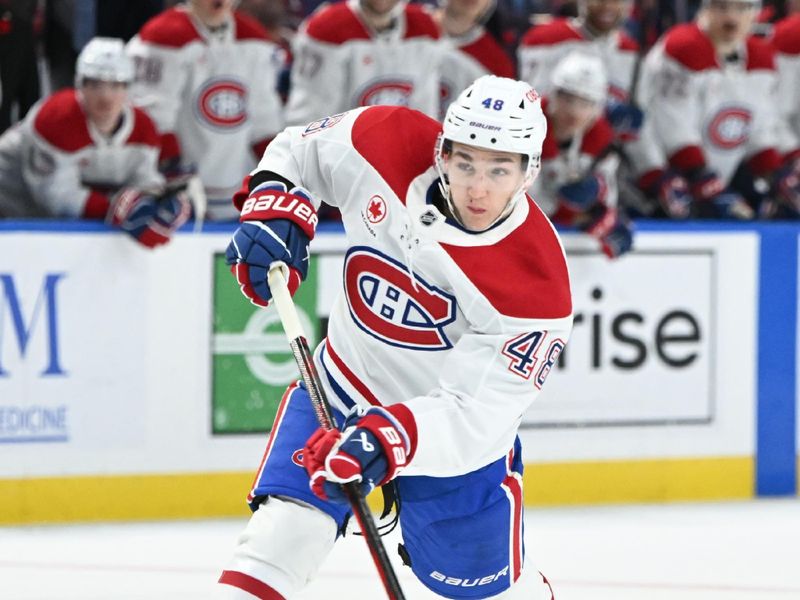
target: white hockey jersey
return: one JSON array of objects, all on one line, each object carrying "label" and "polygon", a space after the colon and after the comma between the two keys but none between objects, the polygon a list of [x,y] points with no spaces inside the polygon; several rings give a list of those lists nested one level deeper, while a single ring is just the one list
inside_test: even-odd
[{"label": "white hockey jersey", "polygon": [[[613,141],[613,131],[607,120],[601,116],[584,132],[574,137],[566,148],[561,147],[555,138],[552,127],[548,129],[543,145],[541,171],[530,190],[531,194],[545,213],[551,217],[556,214],[560,201],[557,193],[562,186],[587,176],[592,172],[602,178],[604,185],[604,203],[609,206],[617,206],[617,190],[616,173],[619,161],[616,155],[610,154],[600,159],[596,165],[592,165]],[[543,111],[548,115],[548,102],[546,98],[542,102]]]},{"label": "white hockey jersey", "polygon": [[727,183],[743,159],[749,159],[756,172],[761,171],[760,162],[773,163],[776,145],[777,81],[773,49],[760,38],[749,37],[739,54],[740,58],[734,65],[719,58],[708,36],[695,23],[679,25],[669,30],[649,54],[644,63],[641,84],[641,105],[648,108],[647,118],[653,133],[652,139],[672,166],[683,171],[707,164]]},{"label": "white hockey jersey", "polygon": [[440,120],[444,117],[447,107],[457,98],[458,94],[480,77],[486,75],[495,75],[500,77],[515,78],[515,68],[513,62],[493,36],[486,31],[484,27],[480,26],[460,37],[447,36],[443,40],[450,45],[443,58],[441,73],[441,100],[439,116]]},{"label": "white hockey jersey", "polygon": [[229,200],[241,183],[241,174],[253,168],[267,143],[284,126],[281,101],[276,90],[277,77],[285,58],[285,51],[270,39],[262,26],[237,12],[223,30],[212,33],[183,7],[178,6],[152,18],[129,43],[128,52],[136,62],[136,80],[130,91],[134,102],[148,111],[167,140],[165,152],[182,156],[184,164],[195,164],[208,196],[208,216],[213,219],[237,218]]},{"label": "white hockey jersey", "polygon": [[159,191],[165,182],[157,169],[160,148],[158,134],[152,120],[142,111],[129,106],[124,107],[120,126],[108,138],[97,130],[84,113],[75,90],[67,88],[41,101],[31,109],[25,119],[0,137],[0,211],[7,212],[7,216],[40,216],[104,218],[108,209],[111,195],[124,186]]},{"label": "white hockey jersey", "polygon": [[574,50],[600,57],[605,66],[609,85],[609,97],[622,101],[627,101],[632,80],[635,62],[639,47],[637,42],[620,29],[604,36],[593,37],[581,24],[578,19],[557,19],[548,23],[534,26],[524,35],[518,48],[518,60],[520,79],[530,83],[540,94],[545,95],[551,92],[550,76],[557,64]]},{"label": "white hockey jersey", "polygon": [[352,401],[361,405],[402,403],[412,412],[418,432],[418,451],[404,474],[448,476],[469,472],[504,456],[512,446],[522,415],[536,397],[571,330],[572,312],[567,266],[559,238],[547,218],[529,198],[517,204],[506,221],[478,235],[450,224],[427,198],[438,180],[432,154],[441,124],[415,111],[400,107],[368,107],[325,118],[304,127],[291,127],[275,138],[254,173],[265,169],[309,189],[314,198],[339,207],[349,246],[344,262],[343,288],[332,309],[327,337],[314,355],[326,390],[336,407],[346,411]]},{"label": "white hockey jersey", "polygon": [[779,99],[778,104],[781,111],[782,122],[778,130],[780,138],[779,144],[781,152],[800,156],[800,12],[784,19],[776,24],[772,41],[777,52],[776,61],[779,77]]},{"label": "white hockey jersey", "polygon": [[439,109],[439,75],[444,46],[439,40],[439,30],[432,18],[420,5],[397,4],[393,27],[379,33],[371,30],[360,16],[357,0],[349,0],[323,6],[306,20],[292,42],[294,59],[291,72],[291,88],[286,111],[288,124],[305,124],[328,115],[363,106],[378,105],[409,106],[437,118]]}]

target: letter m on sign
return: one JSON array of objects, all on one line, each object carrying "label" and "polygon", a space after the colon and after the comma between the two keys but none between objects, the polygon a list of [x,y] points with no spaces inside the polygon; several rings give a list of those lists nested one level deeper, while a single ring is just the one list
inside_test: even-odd
[{"label": "letter m on sign", "polygon": [[[25,358],[31,341],[35,333],[41,329],[37,326],[42,320],[46,321],[44,330],[47,346],[47,363],[41,375],[67,375],[60,363],[56,287],[60,280],[64,277],[63,273],[47,274],[26,320],[22,302],[11,274],[0,273],[0,377],[6,377],[10,375],[3,367],[4,354],[7,347],[13,346],[15,341],[21,357]],[[10,332],[6,326],[10,323]]]}]

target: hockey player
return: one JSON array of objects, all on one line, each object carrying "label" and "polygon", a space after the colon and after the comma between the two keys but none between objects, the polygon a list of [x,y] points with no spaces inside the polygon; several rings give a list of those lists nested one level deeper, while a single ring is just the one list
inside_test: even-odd
[{"label": "hockey player", "polygon": [[800,93],[800,1],[795,0],[796,12],[776,24],[772,40],[774,46],[777,52],[776,61],[779,77],[779,99],[778,104],[781,111],[782,121],[778,131],[781,137],[780,150],[785,153],[787,159],[796,163],[800,158]]},{"label": "hockey player", "polygon": [[286,130],[273,141],[236,203],[243,215],[226,255],[245,295],[258,305],[270,303],[266,271],[277,260],[288,265],[290,289],[296,289],[306,274],[309,239],[314,236],[315,210],[321,200],[340,207],[349,247],[344,261],[343,290],[332,309],[327,337],[316,350],[315,359],[341,429],[319,431],[304,387],[292,384],[284,395],[249,501],[254,513],[220,582],[233,586],[236,598],[286,599],[295,597],[331,549],[350,514],[338,483],[360,480],[363,493],[394,480],[402,505],[399,515],[405,560],[423,584],[444,598],[552,600],[550,585],[525,557],[522,542],[521,447],[516,434],[522,415],[538,394],[567,339],[572,325],[571,293],[564,254],[555,230],[525,191],[537,174],[546,124],[536,92],[523,82],[485,75],[464,91],[449,109],[443,124],[402,107],[366,107]]},{"label": "hockey player", "polygon": [[771,217],[784,210],[796,213],[800,205],[800,184],[791,169],[785,167],[778,151],[775,119],[778,108],[775,100],[777,83],[773,51],[765,41],[748,35],[759,4],[753,0],[708,0],[696,22],[677,26],[668,31],[645,61],[642,90],[656,144],[668,161],[663,170],[644,173],[641,180],[643,188],[659,185],[664,171],[676,173],[687,181],[692,202],[691,213],[698,217],[752,219],[755,210]]},{"label": "hockey player", "polygon": [[[196,168],[208,197],[208,218],[216,220],[236,218],[229,199],[238,187],[241,173],[252,168],[268,143],[283,126],[282,106],[275,86],[285,53],[256,21],[233,10],[234,0],[190,0],[186,3],[167,10],[149,21],[129,43],[128,52],[136,60],[137,73],[132,92],[133,101],[152,115],[163,136],[167,156],[181,157],[171,168],[182,170]],[[252,152],[241,152],[246,147]]]},{"label": "hockey player", "polygon": [[607,86],[603,66],[599,58],[575,52],[569,55],[558,64],[551,75],[552,94],[542,102],[548,125],[548,132],[543,144],[541,174],[533,184],[532,195],[543,210],[557,223],[579,227],[598,240],[604,253],[610,258],[615,258],[629,251],[632,245],[632,233],[629,223],[619,211],[617,204],[617,179],[618,156],[608,151],[613,141],[613,130],[603,115]]},{"label": "hockey player", "polygon": [[643,113],[629,98],[639,46],[622,28],[623,21],[630,10],[630,0],[578,0],[579,17],[575,19],[560,18],[545,24],[533,26],[523,37],[518,48],[518,59],[520,78],[529,83],[542,94],[547,95],[552,88],[551,74],[558,63],[565,57],[576,50],[599,57],[604,65],[609,85],[607,100],[607,115],[617,137],[624,141],[635,139],[644,119]]},{"label": "hockey player", "polygon": [[331,114],[362,106],[379,105],[409,106],[433,117],[438,117],[440,62],[444,49],[439,40],[439,31],[431,16],[422,6],[398,0],[342,0],[322,7],[306,20],[293,41],[294,60],[291,71],[291,87],[287,107],[287,123],[304,124]]},{"label": "hockey player", "polygon": [[434,15],[443,33],[448,49],[444,57],[441,72],[441,109],[440,118],[444,117],[447,108],[458,95],[476,79],[484,75],[491,74],[512,79],[515,75],[514,63],[502,47],[483,25],[495,8],[495,0],[445,0],[443,6]]},{"label": "hockey player", "polygon": [[63,90],[36,104],[24,121],[0,137],[0,212],[9,217],[43,216],[102,219],[121,227],[143,244],[150,247],[167,242],[173,231],[189,218],[190,207],[184,193],[164,193],[164,179],[158,171],[159,140],[155,125],[144,112],[130,106],[127,100],[127,87],[133,77],[133,63],[126,55],[122,40],[96,37],[86,45],[76,61],[76,88]]}]

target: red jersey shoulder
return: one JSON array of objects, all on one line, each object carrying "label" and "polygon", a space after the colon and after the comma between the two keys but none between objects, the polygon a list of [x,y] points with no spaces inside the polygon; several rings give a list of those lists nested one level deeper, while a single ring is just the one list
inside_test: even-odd
[{"label": "red jersey shoulder", "polygon": [[235,34],[236,40],[251,40],[274,41],[272,37],[264,27],[257,21],[253,18],[238,11],[234,11]]},{"label": "red jersey shoulder", "polygon": [[571,295],[568,270],[563,252],[556,233],[547,218],[531,199],[526,197],[529,208],[528,216],[524,223],[503,239],[491,246],[467,247],[442,244],[444,249],[465,275],[480,291],[498,312],[509,317],[532,319],[549,319],[567,317],[572,313]]},{"label": "red jersey shoulder", "polygon": [[792,55],[800,55],[800,12],[782,20],[775,25],[772,41],[774,46],[780,53]]},{"label": "red jersey shoulder", "polygon": [[751,36],[746,40],[747,56],[747,70],[775,70],[775,49],[766,41],[761,38]]},{"label": "red jersey shoulder", "polygon": [[364,25],[347,3],[342,1],[321,8],[310,16],[306,24],[306,33],[311,37],[319,41],[334,44],[341,44],[350,40],[359,39],[370,39],[371,37]]},{"label": "red jersey shoulder", "polygon": [[438,39],[440,36],[439,28],[428,11],[423,6],[415,4],[407,4],[404,11],[406,19],[406,30],[403,38],[428,37],[432,39]]},{"label": "red jersey shoulder", "polygon": [[620,31],[618,38],[618,49],[625,51],[638,52],[640,48],[639,43],[623,31]]},{"label": "red jersey shoulder", "polygon": [[76,92],[72,89],[66,89],[57,92],[44,101],[35,117],[33,126],[36,133],[53,146],[65,152],[76,152],[85,147],[94,144],[88,129],[86,117],[78,101]]},{"label": "red jersey shoulder", "polygon": [[502,77],[515,78],[515,69],[513,61],[498,43],[491,34],[485,31],[480,37],[471,43],[460,47],[459,50],[470,56],[479,63],[490,73]]},{"label": "red jersey shoulder", "polygon": [[151,146],[160,149],[161,145],[160,136],[154,123],[147,113],[140,109],[133,107],[133,114],[134,124],[130,135],[127,141],[130,144],[139,144]]},{"label": "red jersey shoulder", "polygon": [[523,37],[520,45],[524,46],[547,45],[554,45],[568,41],[581,40],[585,39],[581,32],[574,27],[569,19],[561,18],[542,25],[536,25],[530,28]]},{"label": "red jersey shoulder", "polygon": [[193,41],[201,39],[199,33],[192,22],[186,10],[177,7],[166,10],[147,21],[140,31],[138,36],[145,42],[175,48],[180,48]]},{"label": "red jersey shoulder", "polygon": [[404,204],[410,183],[433,165],[434,146],[441,129],[440,123],[418,111],[403,107],[387,106],[377,106],[368,108],[359,114],[352,127],[351,138],[353,146],[366,161],[377,171]]},{"label": "red jersey shoulder", "polygon": [[718,68],[715,49],[706,34],[700,30],[695,23],[676,25],[665,34],[664,46],[666,54],[690,70],[697,71]]},{"label": "red jersey shoulder", "polygon": [[614,140],[614,135],[613,128],[605,117],[601,115],[584,135],[581,148],[582,152],[593,157],[599,156]]}]

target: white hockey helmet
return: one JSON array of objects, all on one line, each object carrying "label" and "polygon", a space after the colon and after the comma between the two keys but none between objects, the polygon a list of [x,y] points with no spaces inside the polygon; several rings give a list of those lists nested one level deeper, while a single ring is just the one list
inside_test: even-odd
[{"label": "white hockey helmet", "polygon": [[[547,124],[541,106],[541,97],[528,83],[507,78],[488,75],[479,78],[466,88],[448,108],[443,123],[443,129],[440,142],[450,141],[489,150],[517,153],[527,157],[527,175],[532,181],[538,172],[543,142],[546,134]],[[437,146],[436,155],[437,165],[441,167],[441,156],[442,142]]]},{"label": "white hockey helmet", "polygon": [[112,82],[130,83],[134,77],[134,67],[132,59],[126,53],[123,41],[115,38],[96,37],[89,41],[78,56],[76,68],[76,87],[80,87],[84,80],[89,79]]},{"label": "white hockey helmet", "polygon": [[579,52],[571,52],[555,66],[551,76],[552,87],[586,99],[601,106],[605,104],[607,94],[608,82],[604,65],[599,57]]}]

